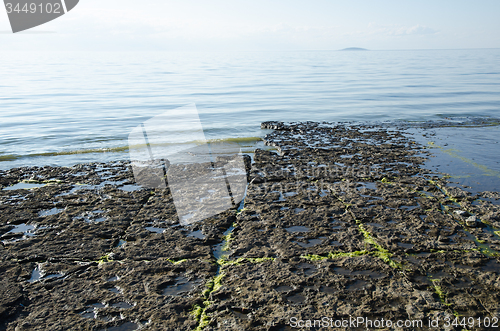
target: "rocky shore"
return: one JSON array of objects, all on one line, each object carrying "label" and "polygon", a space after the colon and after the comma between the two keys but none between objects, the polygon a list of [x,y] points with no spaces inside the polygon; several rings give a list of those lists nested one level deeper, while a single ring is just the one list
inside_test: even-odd
[{"label": "rocky shore", "polygon": [[[265,122],[261,127],[275,130],[264,138],[267,145],[276,147],[276,151],[256,149],[248,175],[249,183],[244,200],[239,206],[189,226],[181,226],[169,188],[144,189],[136,185],[130,163],[84,164],[71,167],[44,167],[18,168],[0,172],[0,330],[293,330],[299,320],[346,320],[360,317],[375,320],[423,320],[422,326],[414,329],[491,330],[483,320],[500,318],[500,196],[498,192],[471,193],[448,185],[448,177],[422,167],[430,152],[399,130],[367,125]],[[457,317],[475,318],[475,327],[459,325],[444,326],[446,318],[452,321]],[[367,330],[366,325],[331,328],[339,330]],[[440,319],[440,328],[429,327],[428,320]],[[392,326],[384,330],[411,329]]]}]

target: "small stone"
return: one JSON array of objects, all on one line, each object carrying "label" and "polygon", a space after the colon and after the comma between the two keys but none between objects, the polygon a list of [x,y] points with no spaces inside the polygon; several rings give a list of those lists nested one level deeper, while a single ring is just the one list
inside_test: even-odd
[{"label": "small stone", "polygon": [[467,218],[465,222],[468,227],[475,227],[477,226],[479,221],[477,217],[475,216],[471,216]]},{"label": "small stone", "polygon": [[462,210],[459,210],[455,211],[455,215],[456,214],[459,216],[466,216],[467,212]]}]

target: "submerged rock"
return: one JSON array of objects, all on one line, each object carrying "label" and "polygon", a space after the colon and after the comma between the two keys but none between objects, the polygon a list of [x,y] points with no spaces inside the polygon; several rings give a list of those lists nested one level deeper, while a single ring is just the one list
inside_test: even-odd
[{"label": "submerged rock", "polygon": [[468,227],[476,227],[478,226],[480,221],[477,217],[478,216],[471,216],[467,218],[465,222]]}]

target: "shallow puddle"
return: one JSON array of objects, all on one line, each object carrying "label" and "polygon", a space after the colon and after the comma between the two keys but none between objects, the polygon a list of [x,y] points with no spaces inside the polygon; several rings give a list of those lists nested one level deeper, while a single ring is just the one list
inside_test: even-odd
[{"label": "shallow puddle", "polygon": [[[224,245],[225,247],[226,240],[224,240],[224,241],[212,247],[212,251],[214,256],[217,260],[223,257],[224,256],[229,256],[230,252],[224,250]],[[224,238],[228,238],[227,237],[234,229],[233,225],[232,227],[231,225],[223,234]]]},{"label": "shallow puddle", "polygon": [[26,183],[21,182],[20,183],[4,188],[3,190],[7,191],[11,190],[26,189],[24,190],[34,189],[46,186],[47,184]]},{"label": "shallow puddle", "polygon": [[243,311],[238,311],[234,309],[232,309],[233,314],[238,318],[242,320],[247,320],[249,319],[248,314],[241,312]]},{"label": "shallow puddle", "polygon": [[163,233],[166,229],[165,228],[151,227],[145,227],[145,229],[151,232],[159,233]]},{"label": "shallow puddle", "polygon": [[[94,303],[96,304],[89,305],[86,310],[81,313],[82,317],[92,319],[97,319],[97,310],[99,309],[106,308],[106,305],[102,303]],[[109,320],[109,318],[103,318],[103,320]]]},{"label": "shallow puddle", "polygon": [[27,281],[31,283],[38,281],[42,278],[42,272],[39,266],[37,266],[32,272],[31,278]]},{"label": "shallow puddle", "polygon": [[348,285],[346,288],[346,290],[351,291],[364,290],[368,282],[361,280],[357,280],[352,284]]},{"label": "shallow puddle", "polygon": [[50,274],[43,277],[41,278],[44,280],[54,278],[59,278],[64,277],[64,275],[59,273],[55,274]]},{"label": "shallow puddle", "polygon": [[380,224],[376,223],[366,223],[366,225],[368,225],[379,228],[384,228],[384,226]]},{"label": "shallow puddle", "polygon": [[96,211],[89,212],[85,212],[79,216],[74,217],[75,220],[82,220],[86,222],[87,223],[98,223],[106,221],[106,217],[98,217],[98,214],[100,214],[104,212],[105,211],[99,210],[94,210]]},{"label": "shallow puddle", "polygon": [[405,206],[407,205],[400,206],[400,209],[407,211],[413,210],[421,206],[418,203],[417,205]]},{"label": "shallow puddle", "polygon": [[127,322],[119,326],[115,326],[104,329],[101,329],[101,331],[134,331],[138,329],[139,329],[140,325],[132,322]]},{"label": "shallow puddle", "polygon": [[276,290],[276,291],[281,293],[282,292],[288,292],[293,290],[293,288],[289,286],[285,285],[281,286],[278,287],[274,289]]},{"label": "shallow puddle", "polygon": [[302,263],[298,265],[297,268],[302,269],[303,269],[303,271],[306,276],[310,276],[317,272],[317,268],[315,265],[307,263]]},{"label": "shallow puddle", "polygon": [[182,276],[175,279],[176,283],[172,285],[170,285],[163,289],[162,295],[168,295],[177,296],[188,293],[189,292],[194,289],[201,284],[204,282],[200,279],[189,280],[188,278]]},{"label": "shallow puddle", "polygon": [[127,242],[124,240],[120,239],[117,245],[116,246],[116,247],[120,247],[124,246]]},{"label": "shallow puddle", "polygon": [[488,272],[500,273],[500,264],[495,260],[489,260],[482,268],[482,270]]},{"label": "shallow puddle", "polygon": [[295,295],[287,297],[287,300],[295,304],[300,304],[304,302],[306,298],[303,295],[299,294],[295,294]]},{"label": "shallow puddle", "polygon": [[121,289],[117,287],[112,287],[114,288],[108,288],[109,291],[113,293],[120,294],[122,293]]},{"label": "shallow puddle", "polygon": [[80,185],[79,184],[75,186],[71,189],[71,190],[65,193],[62,193],[54,197],[61,197],[71,195],[81,190],[95,190],[99,188],[99,186],[95,185],[88,185],[84,184]]},{"label": "shallow puddle", "polygon": [[303,226],[292,226],[284,229],[290,233],[307,232],[311,231],[310,230],[310,228]]},{"label": "shallow puddle", "polygon": [[141,190],[142,188],[141,186],[134,184],[130,185],[124,185],[117,188],[119,189],[128,192],[132,192]]},{"label": "shallow puddle", "polygon": [[399,242],[396,244],[400,247],[408,249],[411,249],[415,246],[412,244]]},{"label": "shallow puddle", "polygon": [[12,205],[20,204],[22,201],[26,201],[28,199],[24,196],[20,195],[12,195],[14,196],[6,197],[5,196],[5,201],[10,203]]},{"label": "shallow puddle", "polygon": [[370,182],[360,182],[357,184],[361,184],[363,186],[358,186],[357,188],[358,190],[363,189],[377,190],[376,189],[376,183]]},{"label": "shallow puddle", "polygon": [[472,281],[466,277],[465,276],[465,280],[457,280],[453,282],[453,286],[457,288],[464,289],[469,289],[474,288],[476,287],[472,285]]},{"label": "shallow puddle", "polygon": [[421,252],[423,253],[418,253],[414,255],[418,257],[421,258],[426,258],[430,256],[431,254],[432,253]]},{"label": "shallow puddle", "polygon": [[407,256],[407,258],[412,264],[421,265],[422,261],[418,259],[414,256]]},{"label": "shallow puddle", "polygon": [[339,267],[333,269],[335,272],[341,275],[352,276],[360,275],[364,276],[368,276],[373,279],[378,279],[383,278],[387,276],[387,274],[381,273],[375,271],[369,270],[363,270],[353,271]]},{"label": "shallow puddle", "polygon": [[320,194],[319,192],[320,197],[324,197],[328,195],[330,192],[327,190],[321,190]]},{"label": "shallow puddle", "polygon": [[35,236],[34,231],[37,228],[33,225],[27,225],[26,223],[22,223],[24,224],[14,225],[15,228],[7,232],[8,233],[24,233],[24,235],[29,236]]},{"label": "shallow puddle", "polygon": [[59,278],[64,277],[64,275],[60,273],[51,274],[45,275],[40,265],[37,265],[32,272],[30,279],[26,282],[33,283],[42,280],[52,279],[53,278]]},{"label": "shallow puddle", "polygon": [[333,294],[339,291],[337,291],[337,290],[331,287],[325,286],[321,286],[320,289],[321,292],[328,294]]},{"label": "shallow puddle", "polygon": [[39,213],[39,217],[44,217],[58,214],[59,213],[65,209],[53,208],[52,209],[41,211]]},{"label": "shallow puddle", "polygon": [[126,302],[118,302],[113,304],[112,303],[111,307],[122,309],[127,309],[132,307],[135,306],[131,304]]},{"label": "shallow puddle", "polygon": [[200,239],[205,239],[205,235],[203,234],[201,230],[196,230],[198,231],[193,231],[186,235],[189,237],[194,237]]},{"label": "shallow puddle", "polygon": [[310,240],[306,243],[294,241],[293,242],[304,248],[309,248],[318,245],[322,243],[322,240],[320,239],[312,239]]},{"label": "shallow puddle", "polygon": [[30,238],[35,237],[38,230],[46,229],[48,227],[42,226],[40,227],[36,225],[30,225],[23,223],[24,224],[14,225],[14,228],[9,231],[1,236],[2,240],[2,243],[6,245],[12,243],[22,240],[26,240]]},{"label": "shallow puddle", "polygon": [[448,273],[443,271],[438,271],[438,272],[430,274],[429,277],[432,279],[438,279],[449,278],[452,276]]},{"label": "shallow puddle", "polygon": [[[361,197],[368,198],[369,200],[365,202],[368,203],[373,203],[378,201],[382,201],[384,199],[381,197],[369,195],[366,195],[360,194]],[[366,209],[368,208],[363,208]]]},{"label": "shallow puddle", "polygon": [[414,276],[413,278],[418,284],[422,284],[431,285],[432,283],[432,281],[426,276]]}]

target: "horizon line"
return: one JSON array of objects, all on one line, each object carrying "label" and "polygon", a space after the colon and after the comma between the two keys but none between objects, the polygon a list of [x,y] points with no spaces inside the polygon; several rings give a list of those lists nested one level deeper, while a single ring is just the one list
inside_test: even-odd
[{"label": "horizon line", "polygon": [[331,52],[348,50],[351,48],[361,48],[361,50],[372,51],[414,51],[437,50],[489,50],[500,49],[500,47],[485,47],[463,48],[426,48],[404,49],[373,49],[358,47],[346,47],[348,48],[336,49],[299,49],[277,50],[223,50],[170,50],[160,49],[152,50],[154,49],[134,50],[107,50],[103,49],[89,50],[82,49],[78,50],[7,50],[0,50],[1,53],[14,52],[85,52]]}]

